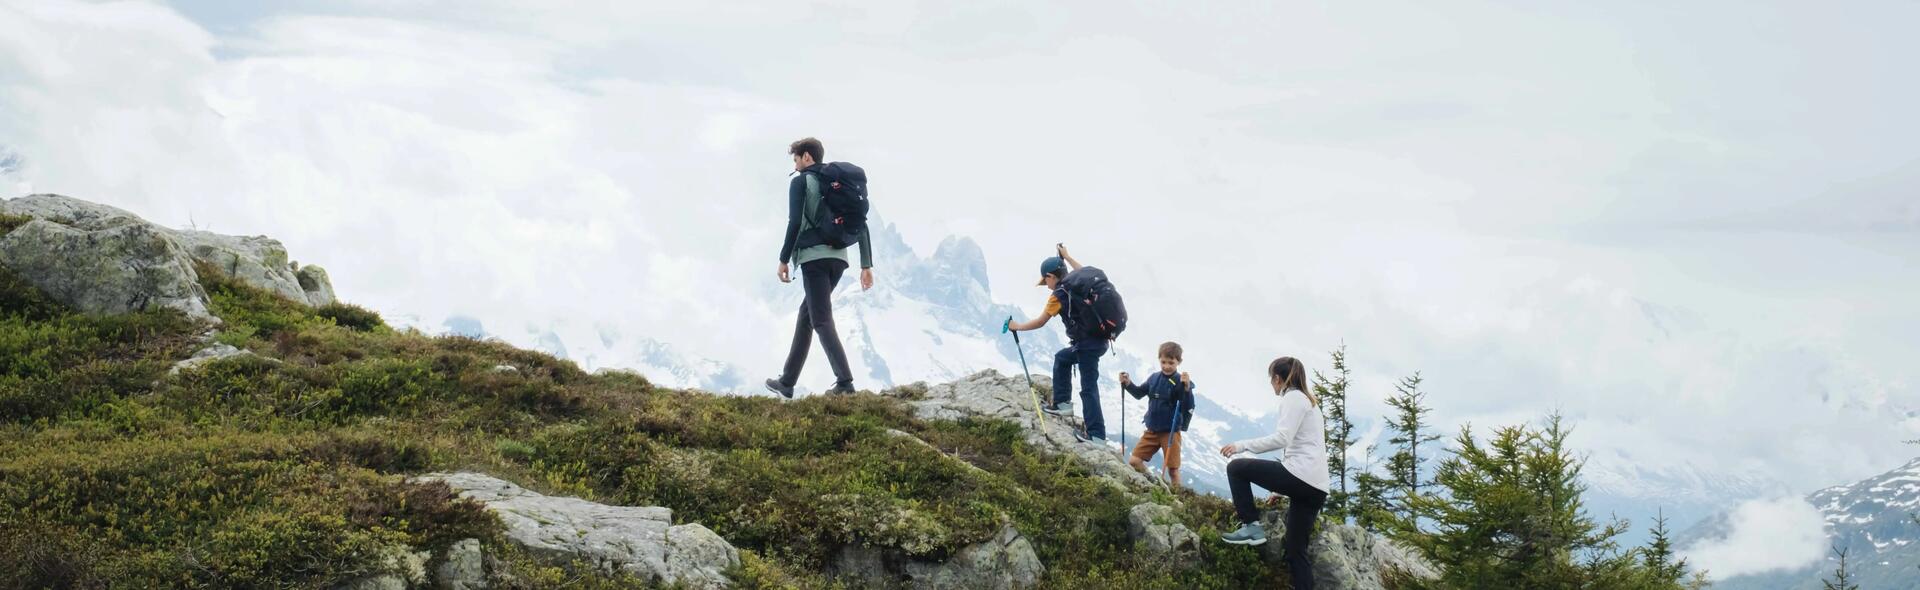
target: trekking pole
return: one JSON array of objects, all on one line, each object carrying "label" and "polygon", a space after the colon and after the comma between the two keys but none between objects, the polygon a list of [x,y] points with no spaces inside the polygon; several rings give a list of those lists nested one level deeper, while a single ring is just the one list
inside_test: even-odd
[{"label": "trekking pole", "polygon": [[1177,488],[1179,482],[1173,478],[1172,470],[1166,467],[1168,453],[1175,449],[1181,432],[1179,428],[1181,405],[1177,399],[1170,422],[1169,434],[1161,445],[1162,451],[1163,472],[1167,474],[1167,479],[1173,482],[1169,489]]},{"label": "trekking pole", "polygon": [[1120,401],[1120,409],[1121,425],[1120,429],[1122,442],[1119,452],[1122,459],[1126,459],[1127,451],[1127,438],[1125,426],[1126,422],[1125,401],[1127,394],[1124,383],[1121,387],[1120,395],[1116,398]]},{"label": "trekking pole", "polygon": [[1011,316],[1008,317],[1007,323],[1003,324],[1003,332],[1011,332],[1016,345],[1016,350],[1020,358],[1023,370],[1023,374],[1029,387],[1030,398],[1033,402],[1036,419],[1035,428],[1043,430],[1044,418],[1041,412],[1037,389],[1033,384],[1030,373],[1018,335],[1018,331],[1014,331],[1010,329]]}]

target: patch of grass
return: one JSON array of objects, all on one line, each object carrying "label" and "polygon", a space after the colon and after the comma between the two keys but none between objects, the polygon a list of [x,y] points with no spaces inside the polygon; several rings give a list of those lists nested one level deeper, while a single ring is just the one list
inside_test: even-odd
[{"label": "patch of grass", "polygon": [[32,221],[33,217],[21,215],[0,214],[0,236],[3,236],[22,225]]},{"label": "patch of grass", "polygon": [[382,318],[374,311],[355,305],[336,302],[320,306],[314,311],[318,317],[328,320],[341,327],[357,331],[369,331],[386,327]]},{"label": "patch of grass", "polygon": [[79,415],[124,396],[145,391],[175,357],[184,356],[196,324],[173,310],[151,311],[115,316],[80,315],[47,299],[39,290],[19,280],[17,276],[0,268],[0,421],[20,422],[49,419],[65,415]]}]

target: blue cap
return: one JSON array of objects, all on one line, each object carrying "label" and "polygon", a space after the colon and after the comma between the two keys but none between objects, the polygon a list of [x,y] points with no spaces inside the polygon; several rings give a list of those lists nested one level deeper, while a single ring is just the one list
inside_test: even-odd
[{"label": "blue cap", "polygon": [[1037,284],[1042,286],[1046,285],[1044,279],[1047,275],[1051,275],[1063,272],[1066,266],[1066,264],[1062,258],[1056,256],[1045,259],[1042,263],[1040,267],[1042,278]]}]

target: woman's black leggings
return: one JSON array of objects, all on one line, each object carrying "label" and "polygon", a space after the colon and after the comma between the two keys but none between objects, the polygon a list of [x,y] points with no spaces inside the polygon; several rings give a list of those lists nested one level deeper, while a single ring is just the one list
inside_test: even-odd
[{"label": "woman's black leggings", "polygon": [[1311,590],[1314,586],[1311,562],[1307,554],[1308,542],[1319,513],[1327,499],[1327,493],[1307,484],[1291,473],[1278,461],[1243,458],[1230,461],[1226,470],[1238,518],[1243,523],[1259,522],[1259,515],[1250,486],[1254,484],[1288,497],[1290,501],[1284,520],[1286,528],[1282,543],[1284,559],[1288,565],[1295,590]]}]

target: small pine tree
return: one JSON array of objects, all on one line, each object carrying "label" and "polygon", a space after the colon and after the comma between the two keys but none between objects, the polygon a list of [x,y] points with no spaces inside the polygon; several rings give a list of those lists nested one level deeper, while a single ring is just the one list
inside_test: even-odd
[{"label": "small pine tree", "polygon": [[1652,538],[1649,543],[1642,551],[1644,565],[1652,579],[1663,587],[1678,587],[1687,576],[1687,561],[1683,558],[1676,558],[1671,541],[1666,519],[1662,510],[1656,516],[1654,526],[1650,531]]},{"label": "small pine tree", "polygon": [[1369,446],[1366,453],[1368,462],[1353,474],[1354,490],[1350,499],[1350,505],[1356,524],[1371,532],[1379,531],[1391,516],[1391,504],[1388,499],[1388,492],[1392,485],[1389,480],[1374,473],[1372,459],[1376,450],[1375,446]]},{"label": "small pine tree", "polygon": [[1388,403],[1398,414],[1387,424],[1392,435],[1388,442],[1397,447],[1387,462],[1388,478],[1392,486],[1391,495],[1397,516],[1417,525],[1418,516],[1412,510],[1412,499],[1421,495],[1423,486],[1422,467],[1429,457],[1422,453],[1422,445],[1440,440],[1438,435],[1428,434],[1430,408],[1424,404],[1425,393],[1421,391],[1422,378],[1418,372],[1396,384],[1397,393],[1388,399]]},{"label": "small pine tree", "polygon": [[1587,515],[1581,496],[1585,488],[1578,478],[1583,463],[1565,443],[1570,432],[1554,414],[1541,429],[1519,426],[1499,428],[1485,442],[1473,436],[1469,426],[1456,437],[1452,455],[1439,463],[1434,478],[1435,493],[1410,497],[1411,510],[1433,522],[1426,530],[1395,518],[1390,533],[1414,548],[1443,572],[1434,586],[1448,588],[1534,588],[1545,589],[1597,587],[1588,581],[1603,569],[1612,574],[1627,569],[1613,539],[1622,534],[1625,524],[1615,521],[1603,525]]},{"label": "small pine tree", "polygon": [[1838,558],[1838,565],[1832,577],[1822,580],[1823,590],[1859,590],[1859,586],[1852,583],[1850,575],[1847,570],[1848,560],[1848,550],[1833,547],[1832,550]]},{"label": "small pine tree", "polygon": [[1346,348],[1344,343],[1331,352],[1332,378],[1315,370],[1312,387],[1323,413],[1323,427],[1328,453],[1328,470],[1331,482],[1328,499],[1322,513],[1345,521],[1349,517],[1356,515],[1352,507],[1352,496],[1349,486],[1351,470],[1348,464],[1348,452],[1358,440],[1347,412],[1347,399],[1351,373],[1346,361]]}]

